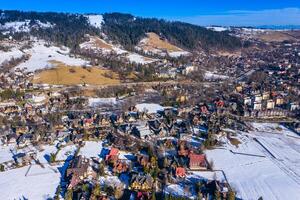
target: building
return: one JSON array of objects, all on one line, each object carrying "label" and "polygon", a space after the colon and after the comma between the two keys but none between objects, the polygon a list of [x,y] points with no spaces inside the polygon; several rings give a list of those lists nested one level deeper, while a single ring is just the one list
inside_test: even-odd
[{"label": "building", "polygon": [[90,167],[90,160],[82,156],[78,156],[74,158],[70,164],[66,172],[66,176],[71,179],[70,180],[69,188],[73,188],[74,187],[89,175]]},{"label": "building", "polygon": [[267,109],[274,109],[275,106],[275,102],[272,100],[268,100],[267,103]]},{"label": "building", "polygon": [[260,102],[254,102],[253,109],[256,110],[261,110],[262,108],[262,103]]},{"label": "building", "polygon": [[189,156],[189,168],[192,170],[206,170],[208,166],[206,159],[206,158],[205,154],[200,154],[190,153]]}]

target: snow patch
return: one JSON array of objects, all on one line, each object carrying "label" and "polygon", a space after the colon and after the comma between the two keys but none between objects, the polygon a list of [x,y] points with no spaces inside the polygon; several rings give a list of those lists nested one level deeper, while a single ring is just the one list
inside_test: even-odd
[{"label": "snow patch", "polygon": [[163,108],[162,106],[158,104],[148,103],[144,103],[140,104],[137,104],[136,107],[138,111],[142,112],[146,112],[150,114],[154,114],[158,112],[159,111],[164,110],[164,106]]},{"label": "snow patch", "polygon": [[50,68],[54,66],[49,62],[52,61],[56,61],[61,62],[67,65],[76,66],[81,66],[86,65],[89,63],[87,61],[83,60],[83,59],[70,57],[69,53],[70,53],[69,49],[66,47],[61,47],[51,46],[47,47],[45,42],[43,41],[39,41],[35,42],[32,48],[24,51],[31,56],[30,57],[26,62],[19,64],[21,65],[16,66],[21,69],[25,69],[25,68],[29,71],[33,71],[46,68]]},{"label": "snow patch", "polygon": [[104,22],[103,17],[102,15],[86,15],[86,17],[87,17],[90,24],[90,25],[95,27],[101,29],[103,22]]}]

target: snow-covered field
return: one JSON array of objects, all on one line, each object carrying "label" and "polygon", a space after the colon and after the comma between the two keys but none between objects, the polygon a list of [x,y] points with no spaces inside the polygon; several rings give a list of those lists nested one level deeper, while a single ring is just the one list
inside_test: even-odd
[{"label": "snow-covered field", "polygon": [[[39,200],[48,199],[54,196],[56,189],[59,184],[60,180],[60,174],[56,168],[51,166],[47,165],[43,168],[38,165],[32,165],[31,167],[29,166],[24,167],[7,171],[3,173],[0,173],[0,199],[3,200],[22,199]],[[26,177],[25,174],[29,171]]]},{"label": "snow-covered field", "polygon": [[11,145],[7,146],[0,145],[0,163],[6,162],[8,161],[12,161],[13,159],[13,154],[12,152],[14,148],[15,147]]},{"label": "snow-covered field", "polygon": [[214,160],[214,169],[219,169],[224,171],[227,177],[229,182],[237,192],[238,197],[247,200],[255,200],[262,196],[265,199],[271,200],[280,199],[300,199],[300,137],[283,127],[275,124],[259,124],[255,123],[251,125],[255,128],[249,133],[240,133],[238,137],[241,143],[238,148],[230,144],[227,139],[223,140],[228,142],[222,148],[206,151],[208,160]]},{"label": "snow-covered field", "polygon": [[133,62],[141,64],[148,64],[153,62],[156,61],[155,59],[147,58],[141,55],[134,53],[130,53],[127,55],[127,59],[128,58],[130,62]]},{"label": "snow-covered field", "polygon": [[62,48],[53,46],[47,47],[45,46],[45,42],[43,41],[37,41],[33,44],[33,48],[25,50],[26,53],[30,55],[30,59],[23,63],[22,63],[16,67],[23,69],[27,68],[28,71],[35,71],[35,70],[47,68],[52,67],[52,65],[49,61],[56,61],[64,63],[67,65],[76,66],[82,66],[87,64],[87,61],[84,60],[79,58],[74,58],[69,56],[69,49],[65,47]]},{"label": "snow-covered field", "polygon": [[14,59],[22,57],[24,54],[19,50],[15,48],[11,49],[11,50],[6,52],[0,51],[0,65],[4,62],[9,61],[14,58]]}]

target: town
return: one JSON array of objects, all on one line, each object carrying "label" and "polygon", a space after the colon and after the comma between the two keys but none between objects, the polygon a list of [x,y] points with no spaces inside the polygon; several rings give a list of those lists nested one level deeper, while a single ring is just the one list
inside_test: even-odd
[{"label": "town", "polygon": [[[300,186],[300,121],[300,53],[299,32],[293,30],[282,40],[265,41],[264,31],[253,30],[251,33],[239,28],[227,31],[245,43],[252,43],[247,47],[226,52],[220,51],[209,52],[204,50],[192,53],[171,45],[166,39],[154,33],[148,33],[133,53],[96,37],[85,34],[87,40],[80,45],[80,51],[68,52],[66,47],[60,48],[35,37],[27,40],[19,40],[12,34],[1,39],[0,54],[5,57],[1,65],[0,80],[0,177],[1,199],[171,199],[227,200],[242,199],[298,199]],[[164,48],[152,45],[164,43]],[[279,34],[271,31],[266,35]],[[280,181],[277,185],[271,178]],[[152,52],[160,48],[159,54]],[[286,184],[289,188],[280,186]],[[11,52],[15,54],[5,56]],[[98,73],[99,77],[93,77]],[[287,37],[293,35],[292,39]]]}]

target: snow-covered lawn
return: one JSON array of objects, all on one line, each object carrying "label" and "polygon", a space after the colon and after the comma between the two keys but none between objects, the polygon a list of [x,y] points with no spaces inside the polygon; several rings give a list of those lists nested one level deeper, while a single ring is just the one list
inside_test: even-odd
[{"label": "snow-covered lawn", "polygon": [[68,145],[70,146],[66,146],[59,150],[59,151],[56,157],[56,160],[61,161],[66,160],[69,156],[73,156],[75,153],[77,149],[77,146],[73,145]]},{"label": "snow-covered lawn", "polygon": [[89,98],[88,101],[89,106],[94,107],[101,105],[109,104],[112,105],[117,103],[117,102],[116,98]]},{"label": "snow-covered lawn", "polygon": [[79,58],[74,58],[69,56],[69,49],[65,47],[62,48],[54,46],[46,47],[44,41],[36,41],[33,45],[33,47],[24,51],[28,54],[31,55],[29,59],[23,63],[22,63],[16,67],[23,69],[27,68],[28,71],[34,71],[39,69],[50,68],[54,66],[49,62],[54,61],[61,62],[67,65],[74,66],[82,66],[87,64],[87,61],[84,60]]},{"label": "snow-covered lawn", "polygon": [[265,199],[271,200],[280,199],[300,199],[300,139],[291,138],[296,135],[284,127],[276,128],[280,125],[272,124],[251,124],[257,129],[249,133],[240,133],[238,136],[241,143],[238,148],[232,145],[227,140],[227,144],[221,148],[206,151],[208,160],[214,160],[214,169],[220,169],[224,171],[230,184],[237,191],[238,197],[247,200],[257,199],[262,196]]},{"label": "snow-covered lawn", "polygon": [[57,151],[57,147],[56,149],[55,145],[46,145],[42,147],[43,150],[39,152],[37,152],[37,158],[40,162],[44,164],[44,163],[48,163],[49,161],[50,160],[46,160],[50,158],[50,154],[52,153],[56,153]]},{"label": "snow-covered lawn", "polygon": [[[38,165],[32,165],[30,169],[29,166],[24,167],[3,172],[0,172],[0,199],[5,200],[5,199],[9,200],[14,199],[24,199],[37,200],[48,199],[54,196],[56,189],[59,184],[60,180],[60,173],[56,169],[56,167],[52,167],[48,165],[43,168]],[[28,172],[28,168],[29,170],[27,176],[24,175]]]},{"label": "snow-covered lawn", "polygon": [[102,146],[102,142],[88,141],[86,142],[85,143],[84,147],[80,148],[79,155],[80,155],[84,156],[88,158],[93,157],[99,158],[103,147]]},{"label": "snow-covered lawn", "polygon": [[158,113],[156,112],[159,111],[164,110],[164,106],[163,108],[162,106],[158,104],[148,103],[144,103],[140,104],[137,104],[136,107],[138,111],[143,112],[145,111],[146,112],[150,114],[154,113]]}]

